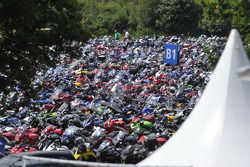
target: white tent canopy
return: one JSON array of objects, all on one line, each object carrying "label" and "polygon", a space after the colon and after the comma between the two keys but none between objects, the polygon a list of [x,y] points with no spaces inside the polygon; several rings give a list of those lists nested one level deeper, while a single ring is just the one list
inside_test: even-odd
[{"label": "white tent canopy", "polygon": [[250,82],[250,65],[245,67],[240,68],[238,72],[241,79],[245,80],[249,80]]},{"label": "white tent canopy", "polygon": [[169,141],[147,158],[138,164],[138,166],[142,165],[145,166],[149,165],[158,166],[189,166],[202,167],[206,166],[211,167],[216,166],[250,166],[250,82],[248,81],[241,80],[238,75],[238,69],[245,66],[249,65],[249,61],[244,50],[239,34],[236,30],[232,30],[222,55],[215,69],[212,77],[205,89],[201,98],[190,115],[173,137]]}]

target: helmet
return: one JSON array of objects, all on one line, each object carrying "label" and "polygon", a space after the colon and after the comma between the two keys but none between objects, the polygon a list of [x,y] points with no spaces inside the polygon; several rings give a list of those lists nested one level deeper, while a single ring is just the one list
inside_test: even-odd
[{"label": "helmet", "polygon": [[54,132],[55,133],[58,135],[62,135],[63,133],[64,132],[60,129],[55,129]]},{"label": "helmet", "polygon": [[77,137],[74,142],[76,146],[82,146],[80,145],[84,144],[85,141],[83,137]]},{"label": "helmet", "polygon": [[83,152],[86,151],[87,148],[83,142],[82,145],[81,143],[78,147],[78,150]]}]

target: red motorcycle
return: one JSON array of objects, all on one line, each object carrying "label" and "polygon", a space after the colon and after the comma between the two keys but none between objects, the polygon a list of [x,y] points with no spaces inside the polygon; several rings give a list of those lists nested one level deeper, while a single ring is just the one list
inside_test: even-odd
[{"label": "red motorcycle", "polygon": [[127,129],[126,124],[123,120],[119,119],[115,119],[111,120],[110,119],[108,120],[104,123],[103,127],[108,133],[111,132],[121,130],[125,131]]},{"label": "red motorcycle", "polygon": [[39,136],[40,133],[38,128],[34,128],[28,129],[30,130],[23,128],[25,129],[18,129],[16,134],[15,137],[15,142],[18,143],[26,143],[32,145],[34,145],[38,143],[39,142],[39,138],[40,134]]},{"label": "red motorcycle", "polygon": [[44,109],[48,111],[51,111],[55,106],[56,105],[50,104],[45,104],[41,107]]},{"label": "red motorcycle", "polygon": [[37,149],[33,147],[29,146],[25,144],[18,144],[20,145],[16,145],[10,150],[10,154],[14,154],[24,152],[30,152],[37,151]]},{"label": "red motorcycle", "polygon": [[14,141],[15,139],[15,134],[11,132],[4,132],[3,135],[5,137],[10,141]]},{"label": "red motorcycle", "polygon": [[70,103],[73,99],[73,98],[70,94],[64,93],[60,93],[59,95],[59,99],[67,103]]},{"label": "red motorcycle", "polygon": [[158,148],[164,144],[167,140],[166,138],[162,137],[158,137],[154,135],[150,135],[146,136],[144,135],[140,137],[139,142],[148,147],[150,151],[151,150],[154,150]]},{"label": "red motorcycle", "polygon": [[46,135],[50,135],[48,134],[54,133],[58,135],[62,135],[63,133],[63,131],[62,130],[57,128],[57,127],[53,125],[49,125],[44,129],[42,130],[41,135],[41,136]]}]

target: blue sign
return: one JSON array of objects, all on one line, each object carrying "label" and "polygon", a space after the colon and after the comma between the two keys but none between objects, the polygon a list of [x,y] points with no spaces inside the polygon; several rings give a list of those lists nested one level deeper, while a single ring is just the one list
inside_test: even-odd
[{"label": "blue sign", "polygon": [[164,47],[164,63],[167,64],[173,65],[177,65],[179,61],[178,62],[179,58],[178,45],[172,44],[166,44]]}]

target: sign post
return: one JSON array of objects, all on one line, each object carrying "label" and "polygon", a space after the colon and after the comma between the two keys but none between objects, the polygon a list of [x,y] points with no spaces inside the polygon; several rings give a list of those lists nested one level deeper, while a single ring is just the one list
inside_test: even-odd
[{"label": "sign post", "polygon": [[178,45],[172,44],[166,44],[164,47],[164,63],[167,64],[173,65],[177,65],[179,61],[179,56]]}]

